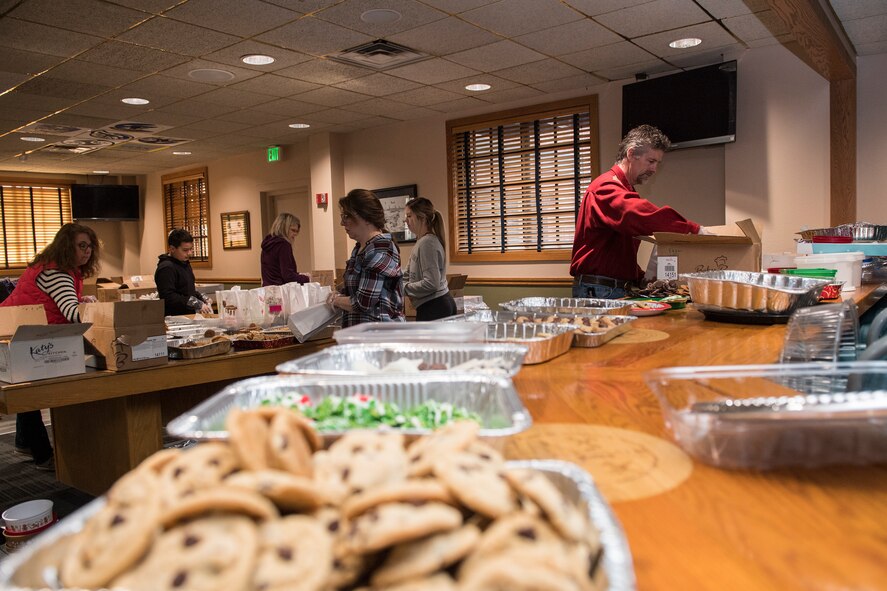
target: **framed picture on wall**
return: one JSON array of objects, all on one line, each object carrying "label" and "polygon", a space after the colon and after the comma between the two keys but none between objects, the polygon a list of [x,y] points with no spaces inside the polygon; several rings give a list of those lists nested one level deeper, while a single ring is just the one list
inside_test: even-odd
[{"label": "framed picture on wall", "polygon": [[249,211],[239,211],[237,212],[229,212],[221,214],[222,228],[222,237],[223,249],[250,249],[250,236]]},{"label": "framed picture on wall", "polygon": [[404,212],[404,207],[409,200],[416,198],[417,194],[417,184],[372,190],[381,202],[385,215],[387,229],[398,243],[416,242],[416,236],[407,228]]}]

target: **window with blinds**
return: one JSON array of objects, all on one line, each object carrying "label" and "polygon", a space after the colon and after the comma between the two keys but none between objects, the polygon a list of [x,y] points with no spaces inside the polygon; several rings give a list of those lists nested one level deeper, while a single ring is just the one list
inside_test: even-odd
[{"label": "window with blinds", "polygon": [[585,188],[599,172],[598,143],[597,96],[591,96],[564,102],[447,122],[450,200],[450,259],[456,262],[493,262],[498,261],[569,260],[575,228],[575,216]]},{"label": "window with blinds", "polygon": [[2,228],[3,247],[1,253],[3,269],[18,269],[25,268],[35,255],[51,242],[63,224],[72,222],[70,194],[70,186],[65,184],[29,184],[37,181],[29,181],[20,183],[2,181],[0,185],[0,224]]},{"label": "window with blinds", "polygon": [[188,231],[194,239],[194,249],[190,259],[192,267],[211,267],[211,259],[209,225],[210,214],[207,170],[204,168],[161,176],[161,181],[163,186],[165,227],[164,244],[166,244],[166,237],[172,229],[182,228]]}]

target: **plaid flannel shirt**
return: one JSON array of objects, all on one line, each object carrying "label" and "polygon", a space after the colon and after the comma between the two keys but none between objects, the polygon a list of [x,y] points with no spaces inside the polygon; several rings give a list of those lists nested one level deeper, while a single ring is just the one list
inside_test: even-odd
[{"label": "plaid flannel shirt", "polygon": [[381,234],[370,239],[361,253],[359,244],[355,245],[350,258],[346,264],[342,294],[350,297],[353,312],[345,312],[343,318],[343,328],[365,322],[388,321],[404,321],[403,285],[399,251],[390,234]]}]

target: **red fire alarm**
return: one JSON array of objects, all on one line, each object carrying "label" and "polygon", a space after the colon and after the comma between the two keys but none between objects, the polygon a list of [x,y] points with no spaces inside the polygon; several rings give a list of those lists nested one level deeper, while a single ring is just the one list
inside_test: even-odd
[{"label": "red fire alarm", "polygon": [[316,206],[326,206],[328,202],[328,193],[318,193],[314,196],[316,196]]}]

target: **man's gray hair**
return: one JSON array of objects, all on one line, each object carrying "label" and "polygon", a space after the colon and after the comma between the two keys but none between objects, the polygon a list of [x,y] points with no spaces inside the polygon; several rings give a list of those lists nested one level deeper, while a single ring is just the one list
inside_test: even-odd
[{"label": "man's gray hair", "polygon": [[620,144],[616,162],[621,162],[626,156],[630,148],[637,152],[644,153],[651,149],[666,151],[671,147],[671,143],[668,137],[660,130],[653,126],[644,124],[636,127],[630,130],[625,136]]}]

